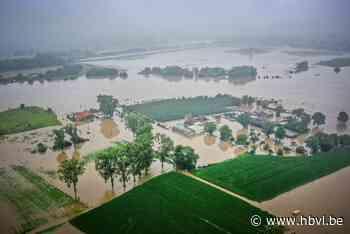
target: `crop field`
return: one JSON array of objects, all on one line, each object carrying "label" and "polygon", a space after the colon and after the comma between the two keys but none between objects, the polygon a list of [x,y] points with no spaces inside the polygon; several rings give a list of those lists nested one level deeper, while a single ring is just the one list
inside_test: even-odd
[{"label": "crop field", "polygon": [[24,108],[11,109],[0,113],[0,135],[16,133],[30,130],[45,127],[51,126],[60,125],[60,124],[55,113],[44,109],[39,107],[22,107]]},{"label": "crop field", "polygon": [[19,166],[15,166],[11,168],[0,168],[0,201],[9,204],[15,208],[16,218],[16,227],[12,227],[19,233],[25,233],[43,224],[47,223],[50,219],[54,219],[65,216],[67,214],[65,209],[74,204],[74,200],[69,196],[49,184],[43,179],[25,167]]},{"label": "crop field", "polygon": [[207,115],[211,114],[222,113],[230,111],[229,107],[231,107],[235,105],[239,105],[241,99],[226,95],[218,95],[214,97],[210,97],[200,96],[191,98],[187,98],[169,99],[127,106],[128,110],[138,112],[143,114],[155,120],[160,121],[168,121],[180,119],[184,118],[186,115],[191,114],[195,116],[198,115]]},{"label": "crop field", "polygon": [[[250,217],[256,213],[262,217],[270,216],[269,214],[237,198],[222,192],[205,184],[183,175],[175,172],[171,172],[152,179],[144,184],[139,186],[104,205],[81,215],[69,221],[75,226],[85,233],[90,234],[104,233],[105,234],[115,233],[134,234],[142,233],[153,234],[157,233],[162,234],[189,233],[187,234],[199,233],[203,234],[228,233],[259,233],[266,229],[264,225],[258,228],[253,227],[250,223]],[[273,233],[281,233],[283,229],[275,229]]]},{"label": "crop field", "polygon": [[197,170],[194,174],[199,177],[255,201],[263,201],[271,199],[278,195],[291,190],[297,187],[332,173],[345,167],[350,165],[350,149],[342,149],[334,152],[322,153],[308,157],[276,157],[278,156],[247,155],[220,163],[206,168]]}]

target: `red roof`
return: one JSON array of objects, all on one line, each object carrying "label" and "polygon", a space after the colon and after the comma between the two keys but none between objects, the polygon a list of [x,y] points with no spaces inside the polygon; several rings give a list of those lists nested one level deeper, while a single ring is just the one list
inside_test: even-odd
[{"label": "red roof", "polygon": [[86,111],[82,112],[79,112],[75,113],[75,119],[76,121],[80,121],[88,118],[93,116],[94,115],[90,112]]}]

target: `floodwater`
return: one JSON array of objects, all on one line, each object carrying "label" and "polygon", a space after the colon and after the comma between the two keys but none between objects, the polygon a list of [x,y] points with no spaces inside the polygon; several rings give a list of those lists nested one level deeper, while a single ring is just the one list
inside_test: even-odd
[{"label": "floodwater", "polygon": [[[268,53],[256,55],[252,57],[233,53],[224,53],[228,48],[207,48],[154,55],[132,60],[108,60],[89,63],[128,69],[129,79],[88,79],[82,77],[74,81],[63,81],[28,84],[12,84],[0,86],[0,110],[19,106],[20,104],[45,106],[53,108],[61,117],[67,113],[79,111],[97,106],[96,99],[97,94],[111,94],[124,103],[133,103],[153,99],[188,96],[207,95],[211,96],[220,93],[231,94],[235,96],[249,95],[259,97],[281,99],[287,108],[302,107],[310,112],[321,111],[327,115],[327,122],[325,129],[329,131],[336,131],[336,117],[339,111],[346,111],[350,114],[350,68],[344,68],[336,75],[332,68],[318,66],[313,64],[321,60],[333,58],[332,56],[320,56],[300,57],[281,53],[285,48],[275,49]],[[133,139],[132,134],[118,117],[114,121],[96,121],[79,126],[79,131],[82,137],[91,139],[76,150],[72,149],[63,152],[48,152],[42,155],[30,153],[34,141],[52,144],[53,139],[50,135],[55,127],[41,129],[30,132],[12,135],[0,142],[0,167],[16,164],[26,165],[42,175],[50,182],[68,194],[73,195],[73,190],[46,172],[57,170],[60,162],[66,158],[83,158],[88,154],[110,146],[116,141]],[[345,204],[350,194],[350,187],[346,185],[350,176],[350,169],[347,168],[336,173],[277,197],[273,200],[262,203],[262,207],[277,215],[290,215],[293,210],[300,209],[305,215],[310,214],[315,215],[332,214],[345,217],[345,224],[350,217]],[[233,66],[254,64],[258,69],[258,75],[280,75],[283,79],[251,81],[245,84],[235,84],[224,80],[216,81],[209,79],[204,80],[186,79],[165,79],[158,77],[144,77],[136,74],[146,66],[156,66],[177,65],[189,67],[218,66],[229,68]],[[219,140],[218,136],[210,137],[202,135],[188,138],[155,125],[155,132],[163,133],[171,137],[175,143],[192,146],[199,155],[198,165],[202,165],[220,162],[235,157],[241,150]],[[114,194],[111,190],[111,186],[102,179],[95,170],[94,162],[88,164],[85,174],[79,179],[78,190],[81,201],[91,207],[101,204],[124,192],[121,183],[116,182]],[[294,75],[289,79],[286,71],[290,65],[306,59],[311,65],[309,71]],[[136,182],[141,183],[151,177],[161,173],[160,163],[156,162],[151,166],[150,175]],[[235,135],[243,128],[239,124],[222,119],[220,124],[228,124]],[[134,185],[131,178],[126,190],[131,189]],[[11,208],[1,204],[0,212]],[[176,121],[164,123],[171,128]],[[164,170],[172,169],[168,164]]]},{"label": "floodwater", "polygon": [[[87,79],[83,77],[73,81],[62,81],[28,84],[12,84],[0,86],[0,110],[18,106],[22,103],[51,107],[60,114],[79,111],[93,107],[97,107],[96,98],[97,94],[110,94],[116,97],[123,103],[127,103],[153,99],[188,96],[207,95],[213,96],[219,93],[231,94],[235,96],[249,95],[259,97],[282,99],[284,104],[288,107],[302,107],[311,112],[320,111],[326,113],[327,119],[326,130],[335,131],[337,123],[336,118],[339,111],[345,111],[350,112],[350,78],[350,68],[343,68],[337,75],[332,68],[315,65],[319,61],[336,57],[330,55],[322,56],[307,56],[303,57],[289,54],[282,52],[293,48],[273,48],[270,53],[259,54],[252,56],[242,55],[238,53],[225,53],[229,48],[218,47],[220,48],[207,48],[187,50],[169,53],[155,54],[130,60],[125,59],[97,61],[89,63],[127,69],[130,78],[124,79]],[[284,78],[266,80],[260,79],[243,84],[236,84],[225,80],[168,78],[152,77],[146,77],[136,74],[146,66],[165,66],[167,65],[178,65],[190,68],[208,66],[219,66],[227,68],[239,65],[253,65],[257,67],[259,76],[270,75],[278,75]],[[308,60],[311,67],[308,71],[292,75],[293,78],[288,78],[287,70],[292,65],[303,60]]]},{"label": "floodwater", "polygon": [[308,233],[312,234],[325,233],[334,233],[345,234],[350,233],[350,211],[349,207],[350,187],[348,184],[350,176],[350,166],[343,169],[332,174],[297,188],[289,192],[283,194],[271,200],[261,203],[260,207],[267,210],[277,216],[292,216],[292,212],[295,210],[300,210],[302,216],[313,216],[320,217],[324,216],[342,217],[344,221],[344,226],[296,226],[290,227],[297,233]]}]

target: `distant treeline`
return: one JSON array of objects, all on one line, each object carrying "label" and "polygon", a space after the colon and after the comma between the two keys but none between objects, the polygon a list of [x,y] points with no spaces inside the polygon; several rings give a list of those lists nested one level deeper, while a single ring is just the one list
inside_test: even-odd
[{"label": "distant treeline", "polygon": [[62,67],[58,68],[54,70],[49,70],[43,73],[33,73],[28,75],[24,75],[20,73],[15,76],[10,77],[6,78],[1,78],[0,80],[0,84],[19,83],[23,83],[25,82],[32,83],[35,81],[43,82],[44,81],[68,80],[72,80],[76,79],[82,74],[83,70],[83,66],[79,64],[73,64],[71,65],[65,65]]},{"label": "distant treeline", "polygon": [[113,68],[102,67],[98,67],[94,66],[94,67],[89,68],[86,74],[87,79],[88,78],[101,77],[109,77],[114,78],[119,76],[122,77],[126,77],[128,76],[126,72],[125,71],[121,71],[117,69]]},{"label": "distant treeline", "polygon": [[336,67],[340,68],[343,67],[350,66],[350,57],[345,57],[347,58],[343,57],[345,58],[337,58],[325,61],[321,61],[317,64],[320,65],[332,67]]},{"label": "distant treeline", "polygon": [[0,77],[0,84],[21,83],[27,82],[31,84],[36,81],[42,82],[45,81],[73,80],[78,79],[81,75],[86,74],[87,78],[93,78],[91,79],[100,78],[117,78],[115,77],[127,78],[128,76],[127,72],[123,70],[118,70],[118,69],[102,67],[86,65],[76,64],[68,64],[59,68],[38,73],[33,73],[26,75],[24,75],[21,73],[11,77]]},{"label": "distant treeline", "polygon": [[206,115],[226,112],[231,111],[229,107],[235,106],[239,106],[242,99],[228,95],[221,95],[219,94],[214,97],[202,96],[187,98],[175,98],[149,102],[145,103],[127,106],[127,110],[141,113],[155,120],[160,121],[168,121],[172,120],[181,119],[190,114],[194,116],[201,115]]},{"label": "distant treeline", "polygon": [[53,55],[47,54],[38,54],[35,56],[30,58],[26,58],[8,59],[0,60],[0,72],[5,72],[19,70],[32,69],[41,67],[56,66],[63,65],[65,62],[65,60],[59,57]]},{"label": "distant treeline", "polygon": [[256,68],[252,66],[237,66],[227,70],[221,67],[211,67],[195,68],[197,67],[191,69],[185,68],[178,66],[167,66],[163,68],[157,67],[151,67],[153,68],[148,67],[144,68],[139,74],[148,76],[149,75],[156,75],[165,77],[172,76],[191,78],[195,77],[200,78],[212,77],[214,78],[218,77],[222,77],[230,79],[233,79],[245,77],[251,77],[255,78],[257,74]]}]

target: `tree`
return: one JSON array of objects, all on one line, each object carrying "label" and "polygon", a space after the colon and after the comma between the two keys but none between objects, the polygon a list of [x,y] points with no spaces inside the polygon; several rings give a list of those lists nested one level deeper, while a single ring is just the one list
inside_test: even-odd
[{"label": "tree", "polygon": [[172,161],[175,168],[181,170],[186,170],[190,171],[194,169],[195,169],[199,156],[194,152],[193,148],[192,148],[188,146],[177,145],[175,148]]},{"label": "tree", "polygon": [[114,111],[118,104],[118,100],[113,98],[113,96],[109,95],[98,95],[97,97],[97,101],[99,104],[99,108],[102,113],[103,113],[106,118],[111,118],[113,115]]},{"label": "tree", "polygon": [[284,127],[279,126],[276,131],[275,133],[276,139],[277,137],[279,144],[284,138],[286,133]]},{"label": "tree", "polygon": [[129,112],[125,118],[127,127],[135,134],[137,134],[138,131],[143,128],[147,125],[150,125],[150,120],[144,116],[136,113],[134,112]]},{"label": "tree", "polygon": [[307,147],[310,148],[312,153],[317,153],[320,149],[320,142],[318,137],[316,136],[312,136],[308,138],[307,138],[305,142]]},{"label": "tree", "polygon": [[69,159],[71,160],[65,160],[61,163],[59,168],[57,172],[59,176],[59,179],[65,183],[70,189],[71,185],[73,185],[75,200],[78,200],[77,193],[77,188],[76,188],[79,178],[79,176],[83,174],[85,170],[84,163],[78,160],[74,159]]},{"label": "tree", "polygon": [[130,172],[130,163],[131,161],[128,155],[128,144],[120,144],[110,149],[113,156],[115,164],[116,171],[116,175],[118,175],[120,180],[120,182],[122,182],[124,190],[125,190],[126,186],[126,184],[129,180]]},{"label": "tree", "polygon": [[236,144],[241,145],[247,145],[248,143],[248,136],[245,134],[239,134],[237,137]]},{"label": "tree", "polygon": [[313,125],[315,125],[319,126],[325,124],[326,117],[323,113],[319,112],[315,112],[317,113],[314,113],[312,117],[313,123]]},{"label": "tree", "polygon": [[140,161],[140,166],[144,171],[146,175],[154,159],[154,155],[153,144],[154,140],[152,132],[152,127],[148,127],[152,125],[148,125],[138,131],[138,133],[134,142],[136,145],[138,157]]},{"label": "tree", "polygon": [[155,137],[156,142],[159,144],[159,148],[157,152],[157,156],[161,163],[161,167],[163,171],[163,166],[164,162],[169,162],[169,160],[174,149],[174,143],[172,139],[163,134],[159,134],[158,132]]},{"label": "tree", "polygon": [[54,144],[53,149],[56,150],[62,150],[64,149],[66,145],[65,140],[65,136],[64,129],[56,129],[54,130],[53,131],[54,135],[55,133]]},{"label": "tree", "polygon": [[115,157],[110,149],[104,151],[98,155],[95,161],[95,168],[101,176],[105,181],[106,183],[109,179],[110,181],[113,193],[114,191],[114,179],[116,175],[117,170]]},{"label": "tree", "polygon": [[71,140],[73,144],[74,148],[76,148],[76,146],[80,143],[84,142],[86,140],[82,138],[81,138],[78,133],[78,130],[76,126],[72,124],[68,124],[65,128],[65,132],[71,137]]},{"label": "tree", "polygon": [[259,141],[259,138],[254,129],[250,132],[250,142],[252,142],[254,144]]},{"label": "tree", "polygon": [[225,141],[229,141],[232,137],[232,130],[226,125],[224,125],[219,129],[220,133],[220,140]]},{"label": "tree", "polygon": [[292,109],[292,114],[298,117],[301,117],[305,110],[302,108],[298,108],[293,110]]},{"label": "tree", "polygon": [[251,106],[255,101],[254,97],[248,96],[249,95],[245,95],[243,96],[241,101],[243,105],[246,105]]},{"label": "tree", "polygon": [[245,128],[247,128],[250,122],[250,116],[248,114],[244,113],[245,114],[242,114],[237,117],[237,121]]},{"label": "tree", "polygon": [[264,124],[263,127],[263,131],[269,139],[270,135],[274,133],[274,125],[272,123],[268,122]]},{"label": "tree", "polygon": [[349,120],[349,117],[347,113],[343,111],[341,112],[339,112],[337,119],[339,121],[345,123]]},{"label": "tree", "polygon": [[217,127],[215,123],[213,122],[207,122],[204,127],[205,132],[206,132],[210,135],[212,136],[215,131],[216,131]]},{"label": "tree", "polygon": [[129,170],[132,175],[134,184],[136,183],[136,176],[141,176],[143,168],[141,167],[143,166],[140,159],[141,159],[138,152],[139,152],[138,145],[134,143],[129,143],[128,146],[127,151],[128,149],[128,154],[130,162],[130,170]]}]

